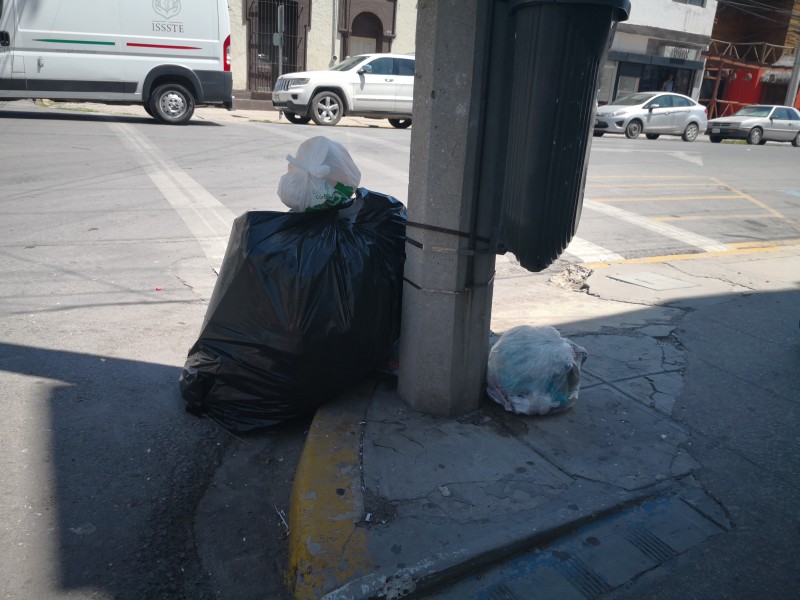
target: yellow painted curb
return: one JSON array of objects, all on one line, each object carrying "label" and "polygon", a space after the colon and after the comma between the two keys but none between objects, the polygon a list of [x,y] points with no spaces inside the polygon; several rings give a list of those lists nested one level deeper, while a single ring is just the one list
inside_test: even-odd
[{"label": "yellow painted curb", "polygon": [[679,261],[706,259],[714,257],[724,257],[779,252],[782,248],[798,246],[797,240],[787,240],[785,241],[739,243],[730,243],[726,245],[732,249],[725,251],[718,251],[645,257],[621,260],[610,262],[602,262],[580,263],[585,267],[591,269],[603,269],[613,265],[632,264],[652,264]]},{"label": "yellow painted curb", "polygon": [[362,527],[364,507],[361,487],[360,452],[362,422],[368,398],[348,398],[320,407],[310,428],[296,472],[292,493],[289,517],[289,555],[288,586],[298,600],[316,600],[349,581],[372,572],[375,566],[367,550],[367,530]]}]

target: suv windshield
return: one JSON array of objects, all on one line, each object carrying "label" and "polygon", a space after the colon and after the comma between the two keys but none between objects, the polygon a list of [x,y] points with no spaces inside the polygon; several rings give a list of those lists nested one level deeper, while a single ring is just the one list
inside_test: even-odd
[{"label": "suv windshield", "polygon": [[740,109],[734,116],[743,116],[764,117],[768,116],[772,108],[771,106],[750,106]]},{"label": "suv windshield", "polygon": [[357,64],[363,61],[367,57],[363,55],[343,59],[343,61],[336,65],[330,68],[330,70],[335,71],[345,71],[349,70]]}]

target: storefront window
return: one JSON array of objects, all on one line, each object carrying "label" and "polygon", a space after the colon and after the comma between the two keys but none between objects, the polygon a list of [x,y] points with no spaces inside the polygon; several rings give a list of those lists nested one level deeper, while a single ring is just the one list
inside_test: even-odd
[{"label": "storefront window", "polygon": [[613,99],[612,95],[614,86],[614,82],[616,71],[616,63],[612,62],[608,62],[603,67],[600,79],[600,83],[597,98],[598,104],[601,105],[608,104]]},{"label": "storefront window", "polygon": [[623,63],[619,64],[619,70],[616,89],[615,99],[624,96],[640,91],[639,87],[642,71],[642,65],[635,63]]},{"label": "storefront window", "polygon": [[689,96],[691,96],[693,78],[695,71],[688,69],[681,69],[655,65],[649,65],[637,63],[620,63],[617,81],[615,98],[642,91],[671,91]]}]

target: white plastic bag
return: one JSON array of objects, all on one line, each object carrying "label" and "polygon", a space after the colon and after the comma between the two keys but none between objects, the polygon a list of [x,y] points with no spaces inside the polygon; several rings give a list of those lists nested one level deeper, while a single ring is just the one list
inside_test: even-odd
[{"label": "white plastic bag", "polygon": [[293,210],[299,212],[307,212],[335,207],[349,202],[355,190],[360,185],[361,175],[345,146],[322,135],[305,140],[299,147],[295,156],[287,155],[288,171],[281,177],[278,187],[278,194],[283,203]]},{"label": "white plastic bag", "polygon": [[499,338],[490,351],[487,374],[487,392],[492,399],[511,412],[528,415],[543,415],[567,410],[577,401],[580,384],[580,370],[588,355],[586,350],[564,338],[553,327],[535,327],[526,325],[510,329]]}]

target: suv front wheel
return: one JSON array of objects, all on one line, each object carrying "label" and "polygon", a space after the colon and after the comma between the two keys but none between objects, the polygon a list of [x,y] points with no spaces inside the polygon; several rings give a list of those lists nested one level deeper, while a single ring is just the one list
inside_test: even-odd
[{"label": "suv front wheel", "polygon": [[343,109],[343,104],[341,99],[336,93],[328,91],[323,91],[314,96],[311,103],[311,117],[317,125],[323,125],[330,126],[335,125],[341,120]]}]

